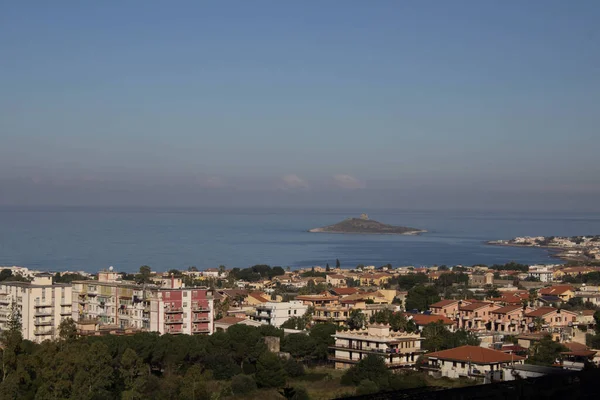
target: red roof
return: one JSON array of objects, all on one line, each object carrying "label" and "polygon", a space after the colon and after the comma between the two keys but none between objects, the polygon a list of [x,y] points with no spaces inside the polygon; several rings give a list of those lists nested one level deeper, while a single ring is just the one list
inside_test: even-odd
[{"label": "red roof", "polygon": [[443,300],[439,301],[430,305],[429,307],[432,308],[442,308],[456,303],[460,300]]},{"label": "red roof", "polygon": [[543,288],[539,290],[539,295],[550,296],[548,295],[554,296],[558,295],[563,294],[569,291],[574,291],[574,290],[573,286],[569,285],[556,285],[558,286],[553,286],[545,288]]},{"label": "red roof", "polygon": [[422,326],[427,325],[430,323],[434,323],[440,321],[447,325],[453,325],[454,321],[444,316],[435,315],[415,314],[404,314],[408,318],[412,317],[412,319],[416,325]]},{"label": "red roof", "polygon": [[473,302],[473,303],[465,305],[460,306],[459,309],[460,310],[468,311],[472,311],[485,307],[492,305],[494,303],[482,302]]},{"label": "red roof", "polygon": [[545,306],[547,307],[541,307],[537,309],[526,314],[527,317],[542,317],[553,312],[557,311],[557,309],[553,307]]},{"label": "red roof", "polygon": [[347,288],[334,288],[330,290],[337,295],[348,295],[358,293],[359,291],[358,289],[351,287]]},{"label": "red roof", "polygon": [[522,307],[520,306],[505,306],[498,309],[489,312],[499,314],[507,314],[514,311],[522,309]]},{"label": "red roof", "polygon": [[485,348],[478,346],[462,346],[460,347],[427,354],[427,357],[448,360],[463,362],[470,362],[478,364],[492,364],[523,360],[526,358],[510,354],[507,354],[501,351]]},{"label": "red roof", "polygon": [[250,293],[249,296],[252,297],[257,300],[264,303],[269,302],[270,300],[264,297],[262,293],[252,292],[254,293]]}]

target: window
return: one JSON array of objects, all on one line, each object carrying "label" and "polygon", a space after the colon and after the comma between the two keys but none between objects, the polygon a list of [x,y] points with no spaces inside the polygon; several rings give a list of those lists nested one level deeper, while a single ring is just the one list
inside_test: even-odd
[{"label": "window", "polygon": [[452,365],[454,367],[458,366],[457,365],[457,362],[454,361]]},{"label": "window", "polygon": [[297,314],[297,310],[294,310],[294,314],[296,315]]},{"label": "window", "polygon": [[288,315],[291,315],[291,310],[288,310]]},{"label": "window", "polygon": [[188,292],[186,291],[183,292],[183,297],[188,297]]},{"label": "window", "polygon": [[165,298],[170,298],[170,292],[166,292],[165,294]]},{"label": "window", "polygon": [[465,368],[465,363],[463,362],[461,362],[461,368]]},{"label": "window", "polygon": [[188,307],[187,302],[183,302],[183,307]]}]

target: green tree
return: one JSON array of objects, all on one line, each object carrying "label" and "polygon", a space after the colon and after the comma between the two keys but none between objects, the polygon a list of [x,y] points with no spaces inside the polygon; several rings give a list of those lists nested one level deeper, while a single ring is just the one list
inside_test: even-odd
[{"label": "green tree", "polygon": [[527,358],[526,363],[530,364],[552,366],[560,357],[560,353],[568,350],[565,346],[553,340],[550,335],[546,335],[543,339],[533,345],[532,349],[530,349],[531,356]]},{"label": "green tree", "polygon": [[257,389],[256,382],[252,376],[240,374],[233,377],[231,383],[231,387],[232,393],[236,396],[245,396],[251,393]]},{"label": "green tree", "polygon": [[146,265],[142,265],[139,269],[138,280],[139,283],[149,283],[152,272],[150,267]]},{"label": "green tree", "polygon": [[361,329],[365,326],[367,322],[367,318],[366,317],[362,312],[363,311],[356,309],[352,309],[354,310],[351,310],[347,320],[347,324],[350,329]]},{"label": "green tree", "polygon": [[331,270],[331,269],[328,263],[326,265],[326,272],[330,272]]},{"label": "green tree", "polygon": [[306,335],[302,333],[292,334],[284,337],[282,344],[282,350],[291,354],[291,356],[297,359],[309,359],[313,355],[316,345],[315,339],[313,337]]},{"label": "green tree", "polygon": [[339,260],[340,259],[336,259],[336,268],[341,268],[341,264]]},{"label": "green tree", "polygon": [[282,366],[279,357],[275,354],[268,352],[264,352],[258,359],[255,377],[257,385],[260,387],[271,388],[271,387],[276,388],[285,386],[286,376],[285,371]]},{"label": "green tree", "polygon": [[181,383],[179,397],[184,400],[197,400],[210,399],[210,395],[207,389],[207,377],[205,373],[203,373],[202,368],[197,364],[193,365],[187,370]]},{"label": "green tree", "polygon": [[416,310],[424,311],[428,309],[429,305],[439,301],[440,297],[435,287],[429,286],[419,285],[409,290],[406,301],[406,309],[409,310],[418,309]]},{"label": "green tree", "polygon": [[59,325],[58,329],[59,331],[59,338],[64,341],[71,342],[76,339],[78,334],[76,324],[72,318],[65,318]]},{"label": "green tree", "polygon": [[341,383],[347,385],[359,385],[364,380],[369,380],[375,383],[380,390],[388,387],[391,372],[387,368],[383,357],[378,355],[369,354],[345,372],[341,379]]},{"label": "green tree", "polygon": [[18,366],[18,357],[21,352],[21,348],[23,340],[22,333],[21,313],[15,303],[12,302],[11,309],[7,323],[7,329],[0,334],[0,341],[2,344],[2,365],[3,381],[6,380],[8,375],[16,371]]}]

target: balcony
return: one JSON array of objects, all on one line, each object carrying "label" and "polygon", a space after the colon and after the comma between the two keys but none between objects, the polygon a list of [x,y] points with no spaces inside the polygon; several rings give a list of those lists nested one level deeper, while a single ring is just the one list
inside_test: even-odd
[{"label": "balcony", "polygon": [[166,319],[165,322],[165,324],[183,324],[183,320],[181,319]]},{"label": "balcony", "polygon": [[47,321],[35,321],[34,324],[36,326],[51,326],[53,325],[53,321],[51,320]]},{"label": "balcony", "polygon": [[170,308],[167,308],[165,309],[165,313],[170,314],[178,313],[182,313],[183,312],[183,308],[181,307],[174,307]]},{"label": "balcony", "polygon": [[54,329],[35,329],[34,331],[34,335],[38,336],[49,335],[53,335],[54,333]]},{"label": "balcony", "polygon": [[52,316],[53,314],[51,310],[45,311],[47,310],[43,310],[41,311],[36,311],[35,314],[36,317]]},{"label": "balcony", "polygon": [[194,317],[193,322],[210,322],[210,318],[204,317],[200,317],[199,318],[195,318]]},{"label": "balcony", "polygon": [[34,303],[34,307],[38,308],[41,307],[51,307],[53,306],[52,302],[46,301],[44,302],[36,302]]},{"label": "balcony", "polygon": [[208,327],[200,327],[196,328],[192,328],[192,333],[199,333],[197,334],[204,333],[210,333],[210,329],[209,331]]},{"label": "balcony", "polygon": [[183,331],[181,330],[167,330],[166,333],[173,335],[179,334],[183,334]]},{"label": "balcony", "polygon": [[193,307],[192,310],[194,312],[210,312],[211,310],[210,308],[204,307]]}]

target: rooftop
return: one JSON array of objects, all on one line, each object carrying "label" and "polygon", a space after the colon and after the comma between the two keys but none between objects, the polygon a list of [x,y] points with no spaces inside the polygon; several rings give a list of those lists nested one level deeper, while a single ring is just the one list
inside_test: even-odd
[{"label": "rooftop", "polygon": [[427,357],[448,360],[464,362],[471,362],[479,364],[492,364],[524,360],[525,358],[511,354],[507,354],[501,351],[485,348],[478,346],[463,346],[455,348],[427,354]]}]

